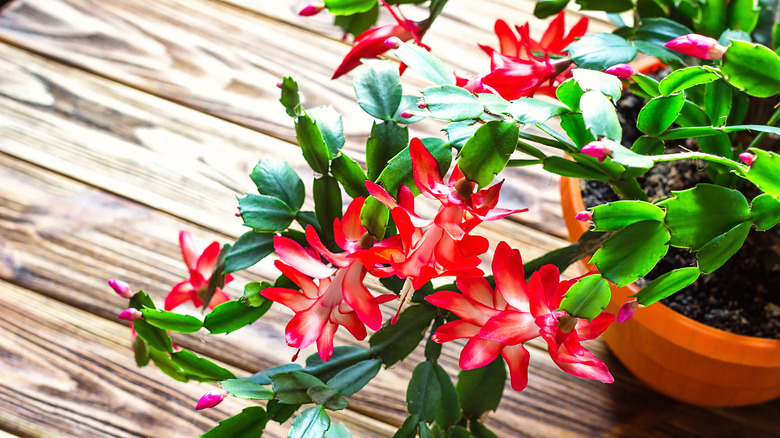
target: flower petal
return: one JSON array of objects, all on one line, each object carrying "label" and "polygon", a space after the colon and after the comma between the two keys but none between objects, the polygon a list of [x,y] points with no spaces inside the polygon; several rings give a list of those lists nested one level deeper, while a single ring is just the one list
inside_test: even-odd
[{"label": "flower petal", "polygon": [[313,256],[300,245],[292,239],[281,236],[274,236],[273,241],[275,251],[283,261],[305,275],[311,277],[320,279],[330,277],[336,270],[329,267]]},{"label": "flower petal", "polygon": [[481,367],[489,364],[498,357],[505,345],[499,342],[477,338],[471,338],[466,344],[460,355],[459,362],[460,369],[469,370]]},{"label": "flower petal", "polygon": [[317,347],[318,353],[321,359],[326,362],[332,357],[333,351],[333,338],[338,328],[338,324],[326,323],[317,339]]},{"label": "flower petal", "polygon": [[529,352],[524,347],[522,344],[511,346],[507,346],[501,351],[501,355],[507,364],[509,369],[512,388],[517,391],[521,391],[527,386],[528,376],[528,367],[530,356]]},{"label": "flower petal", "polygon": [[614,314],[606,312],[605,311],[589,322],[585,319],[580,319],[575,329],[580,340],[589,340],[594,339],[601,335],[615,320],[616,318]]},{"label": "flower petal", "polygon": [[529,299],[528,286],[524,279],[524,271],[522,262],[522,258],[519,251],[511,248],[507,243],[502,241],[498,245],[495,251],[492,264],[492,268],[497,288],[508,304],[522,311],[530,311]]},{"label": "flower petal", "polygon": [[456,320],[444,324],[438,327],[432,337],[433,342],[444,343],[457,339],[474,337],[479,332],[480,327],[464,320]]},{"label": "flower petal", "polygon": [[294,348],[302,349],[307,347],[319,338],[328,320],[328,310],[318,306],[314,306],[311,308],[301,312],[297,312],[285,327],[285,336],[287,344]]},{"label": "flower petal", "polygon": [[425,300],[434,305],[441,308],[446,309],[454,313],[464,320],[476,325],[481,326],[490,318],[499,313],[498,310],[488,307],[461,294],[450,291],[439,291],[426,297]]},{"label": "flower petal", "polygon": [[311,307],[315,300],[308,298],[299,291],[291,289],[278,287],[269,287],[261,291],[261,295],[270,300],[283,305],[289,308],[294,312],[300,312]]},{"label": "flower petal", "polygon": [[365,267],[357,261],[345,269],[347,270],[342,285],[342,292],[344,300],[355,312],[360,321],[373,330],[378,330],[382,324],[382,315],[377,301],[365,286],[363,282],[366,272]]},{"label": "flower petal", "polygon": [[198,257],[198,251],[191,233],[182,230],[179,234],[179,239],[182,255],[186,266],[190,269],[195,269]]},{"label": "flower petal", "polygon": [[483,326],[478,335],[480,338],[485,339],[495,340],[507,345],[517,345],[539,336],[539,328],[535,323],[531,313],[505,310],[489,319]]},{"label": "flower petal", "polygon": [[220,288],[216,288],[215,292],[210,301],[208,305],[209,308],[212,309],[217,306],[232,299]]},{"label": "flower petal", "polygon": [[220,246],[218,242],[212,242],[203,252],[198,259],[195,268],[203,277],[207,281],[211,277],[218,257],[220,252]]},{"label": "flower petal", "polygon": [[175,285],[165,298],[164,305],[165,310],[169,311],[187,301],[193,300],[195,296],[194,292],[195,290],[190,282],[185,280]]}]

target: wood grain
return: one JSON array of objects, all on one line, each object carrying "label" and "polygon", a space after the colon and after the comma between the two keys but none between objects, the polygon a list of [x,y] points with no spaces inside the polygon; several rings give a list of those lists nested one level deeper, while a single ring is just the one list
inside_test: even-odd
[{"label": "wood grain", "polygon": [[[277,102],[278,92],[275,85],[283,75],[292,75],[299,81],[306,106],[331,105],[343,115],[348,149],[360,162],[372,119],[356,106],[349,78],[331,82],[330,73],[348,48],[343,42],[318,37],[314,33],[208,1],[163,0],[154,4],[139,0],[116,2],[96,2],[92,0],[23,0],[13,5],[0,19],[0,39],[40,54],[202,111],[288,141],[293,141],[292,124]],[[558,204],[557,190],[544,190],[545,185],[556,187],[558,181],[539,169],[531,167],[510,170],[506,174],[515,190],[507,193],[507,199],[532,208],[530,213],[517,217],[518,221],[546,232],[563,236]],[[442,123],[415,124],[413,136],[439,136]],[[410,78],[406,82],[410,94],[425,85]],[[451,39],[446,31],[440,38],[446,41]],[[461,28],[450,32],[466,32]]]}]

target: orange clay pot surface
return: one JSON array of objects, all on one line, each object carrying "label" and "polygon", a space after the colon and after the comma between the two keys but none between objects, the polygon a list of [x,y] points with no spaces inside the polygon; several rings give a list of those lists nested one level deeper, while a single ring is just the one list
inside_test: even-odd
[{"label": "orange clay pot surface", "polygon": [[[660,303],[639,309],[629,321],[613,324],[603,335],[609,347],[627,368],[646,384],[661,393],[681,401],[702,406],[740,406],[760,403],[780,397],[780,340],[768,339],[737,335],[713,328],[690,319]],[[588,229],[588,224],[574,219],[575,213],[585,210],[578,180],[562,176],[560,185],[563,214],[572,242]],[[613,297],[606,311],[616,314],[621,304],[639,289],[634,284],[623,288],[613,288]]]}]

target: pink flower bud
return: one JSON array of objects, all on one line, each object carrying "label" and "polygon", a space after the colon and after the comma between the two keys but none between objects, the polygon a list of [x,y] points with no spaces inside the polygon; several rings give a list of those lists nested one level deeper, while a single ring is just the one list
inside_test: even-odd
[{"label": "pink flower bud", "polygon": [[753,154],[748,152],[744,152],[740,154],[739,153],[739,157],[742,162],[748,166],[752,166],[752,165],[755,161],[757,157]]},{"label": "pink flower bud", "polygon": [[399,48],[403,42],[399,37],[395,36],[392,36],[385,39],[384,44],[389,48],[394,50]]},{"label": "pink flower bud", "polygon": [[318,4],[309,4],[303,8],[299,11],[299,15],[307,17],[316,15],[320,13],[324,8],[325,10],[325,5],[321,4],[317,5]]},{"label": "pink flower bud", "polygon": [[414,115],[415,114],[410,111],[404,111],[400,113],[400,117],[408,119],[409,118],[413,117]]},{"label": "pink flower bud", "polygon": [[129,308],[119,313],[118,318],[127,321],[134,321],[139,319],[143,316],[142,312],[137,309],[133,308]]},{"label": "pink flower bud", "polygon": [[603,162],[606,157],[612,153],[611,149],[607,145],[607,144],[601,141],[593,141],[584,146],[580,151],[584,154],[598,159],[599,162]]},{"label": "pink flower bud", "polygon": [[283,85],[283,83],[281,82],[277,82],[276,85],[276,87],[281,89]]},{"label": "pink flower bud", "polygon": [[423,102],[422,102],[417,105],[417,106],[419,109],[423,109],[427,108],[427,104]]},{"label": "pink flower bud", "polygon": [[593,212],[586,210],[576,213],[575,218],[576,220],[584,222],[591,221],[593,218]]},{"label": "pink flower bud", "polygon": [[200,410],[208,408],[212,408],[222,402],[228,395],[228,391],[224,390],[213,390],[203,395],[198,401],[196,405],[196,410]]},{"label": "pink flower bud", "polygon": [[110,287],[120,296],[129,300],[133,295],[129,285],[125,282],[120,280],[112,279],[107,280]]},{"label": "pink flower bud", "polygon": [[666,43],[664,47],[687,55],[702,59],[721,59],[725,52],[726,48],[718,43],[718,41],[713,38],[697,34],[688,34],[673,39]]},{"label": "pink flower bud", "polygon": [[605,73],[618,77],[620,79],[627,79],[639,73],[635,68],[628,64],[617,64],[605,70]]},{"label": "pink flower bud", "polygon": [[639,304],[637,299],[633,299],[624,303],[619,310],[616,318],[616,322],[621,323],[626,321],[632,317],[635,313],[638,308]]}]

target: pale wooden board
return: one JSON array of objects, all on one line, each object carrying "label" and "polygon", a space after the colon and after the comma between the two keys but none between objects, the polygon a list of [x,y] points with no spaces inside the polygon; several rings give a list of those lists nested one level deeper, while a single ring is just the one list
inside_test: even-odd
[{"label": "pale wooden board", "polygon": [[[372,120],[356,105],[349,78],[331,82],[330,73],[348,48],[344,43],[321,37],[314,33],[208,1],[163,0],[154,4],[137,0],[118,2],[95,2],[88,0],[23,0],[14,4],[0,18],[0,39],[177,102],[289,141],[293,139],[292,123],[280,106],[275,85],[283,75],[292,75],[299,80],[306,106],[333,105],[344,117],[348,150],[358,161],[362,160],[363,148]],[[533,209],[516,220],[547,232],[564,236],[558,207],[557,180],[536,167],[509,170],[507,176],[512,186],[505,199]],[[413,136],[439,136],[440,122],[414,126]],[[420,81],[409,80],[409,93],[420,89]],[[456,29],[458,35],[468,36],[467,29]],[[445,41],[452,38],[445,32],[440,37]]]},{"label": "pale wooden board", "polygon": [[[4,378],[0,382],[0,425],[24,436],[99,437],[149,436],[156,437],[193,437],[215,426],[217,422],[255,403],[247,400],[229,398],[215,408],[195,412],[194,404],[202,394],[215,388],[214,384],[191,382],[186,384],[174,381],[152,366],[139,369],[134,366],[128,340],[129,331],[127,327],[5,282],[0,282],[0,308],[4,316],[0,321],[0,348],[4,359],[0,364]],[[334,422],[344,423],[359,436],[387,436],[393,430],[384,424],[350,411],[342,411],[332,415]],[[268,424],[266,437],[285,437],[290,424]],[[235,373],[246,374],[240,370],[233,369]]]},{"label": "pale wooden board", "polygon": [[[1,278],[105,317],[115,315],[127,304],[110,292],[102,279],[109,277],[124,277],[136,288],[142,287],[160,301],[169,287],[185,275],[174,240],[177,229],[185,225],[179,220],[0,154],[0,187],[15,187],[12,191],[1,192],[0,228],[3,234]],[[595,431],[603,436],[612,430],[624,430],[649,415],[654,419],[660,406],[670,436],[688,436],[688,429],[709,430],[701,424],[714,424],[724,421],[721,412],[691,408],[665,400],[642,387],[605,353],[600,343],[595,343],[592,348],[609,363],[619,383],[610,386],[561,374],[546,356],[539,342],[533,342],[529,388],[520,394],[509,391],[499,413],[491,417],[489,424],[505,434],[529,433],[533,436],[564,436],[568,431],[576,436],[589,436]],[[256,324],[235,334],[202,340],[200,335],[176,336],[176,343],[252,372],[288,361],[292,351],[284,346],[282,330],[290,315],[275,305],[273,310]],[[377,379],[351,400],[353,409],[392,424],[398,424],[404,417],[404,388],[414,362],[421,360],[421,352],[416,352],[411,359],[381,373]],[[758,432],[771,430],[779,405],[763,405],[747,412],[757,414],[732,418],[725,427],[753,428]],[[446,347],[441,362],[450,372],[455,372],[459,346]],[[268,278],[272,276],[264,266],[254,270],[255,274],[239,276],[238,285],[252,278]],[[200,239],[220,238],[206,230],[190,227]],[[336,345],[355,344],[340,332]],[[231,284],[228,291],[235,296],[238,292]],[[125,367],[134,367],[128,356]]]}]

